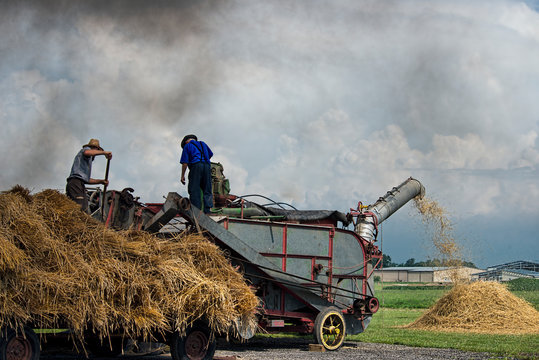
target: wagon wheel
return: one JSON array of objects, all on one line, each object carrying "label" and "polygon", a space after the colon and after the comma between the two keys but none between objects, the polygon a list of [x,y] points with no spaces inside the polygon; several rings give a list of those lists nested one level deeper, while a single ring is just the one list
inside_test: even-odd
[{"label": "wagon wheel", "polygon": [[32,329],[25,327],[23,333],[10,328],[6,329],[2,329],[0,336],[0,359],[11,360],[38,360],[40,356],[40,346],[38,337]]},{"label": "wagon wheel", "polygon": [[336,307],[328,307],[319,313],[315,319],[314,328],[315,338],[318,343],[324,346],[328,350],[336,350],[343,344],[346,333],[346,326],[344,318],[341,312]]},{"label": "wagon wheel", "polygon": [[206,324],[198,323],[188,329],[183,337],[177,331],[173,334],[170,340],[170,352],[173,360],[212,360],[216,349],[216,341]]}]

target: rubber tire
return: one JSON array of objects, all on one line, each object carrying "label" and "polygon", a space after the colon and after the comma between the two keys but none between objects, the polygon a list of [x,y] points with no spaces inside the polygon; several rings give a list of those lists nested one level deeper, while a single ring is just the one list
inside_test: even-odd
[{"label": "rubber tire", "polygon": [[14,329],[10,328],[1,330],[0,339],[0,359],[7,359],[7,355],[8,345],[10,342],[18,337],[22,337],[23,339],[21,339],[27,347],[28,353],[25,359],[30,360],[39,360],[40,354],[40,343],[38,337],[32,329],[24,326],[24,338],[21,333],[17,334]]},{"label": "rubber tire", "polygon": [[101,343],[99,338],[95,337],[91,337],[86,339],[86,346],[90,353],[95,357],[115,357],[121,354],[123,350],[125,342],[123,337],[112,337],[109,344],[109,338],[103,338]]},{"label": "rubber tire", "polygon": [[[315,339],[317,343],[322,345],[326,349],[330,351],[336,350],[341,347],[344,342],[346,335],[346,323],[341,311],[335,307],[328,307],[321,311],[317,316],[315,320],[314,327],[314,331]],[[330,316],[338,318],[341,324],[342,328],[341,335],[336,344],[327,344],[323,337],[323,327],[324,323]]]},{"label": "rubber tire", "polygon": [[[179,332],[174,333],[169,340],[170,352],[173,360],[212,360],[216,350],[216,340],[214,336],[211,342],[211,332],[206,324],[200,323],[191,327],[186,330],[185,336],[180,336]],[[204,336],[206,341],[208,341],[207,351],[200,356],[194,357],[190,357],[188,354],[188,350],[186,346],[187,341],[190,336]]]}]

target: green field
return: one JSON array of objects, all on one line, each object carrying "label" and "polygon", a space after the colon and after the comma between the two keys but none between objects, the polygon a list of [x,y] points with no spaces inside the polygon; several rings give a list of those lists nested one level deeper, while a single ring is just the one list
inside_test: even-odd
[{"label": "green field", "polygon": [[398,326],[409,324],[419,317],[424,310],[412,309],[381,309],[373,318],[366,331],[358,335],[348,336],[346,340],[352,340],[366,342],[394,344],[421,347],[448,348],[478,352],[489,352],[497,355],[527,358],[535,358],[532,356],[539,356],[539,335],[495,335],[460,333],[446,333],[427,331],[405,329]]},{"label": "green field", "polygon": [[[426,309],[430,307],[446,292],[451,288],[447,286],[429,286],[422,284],[384,283],[386,284],[375,283],[375,293],[379,300],[382,308],[403,309]],[[512,290],[512,293],[530,303],[539,311],[539,290]]]},{"label": "green field", "polygon": [[426,309],[432,306],[443,294],[449,290],[449,287],[435,287],[419,286],[415,284],[408,287],[401,283],[399,284],[387,284],[375,283],[375,295],[379,300],[382,308],[401,309]]},{"label": "green field", "polygon": [[539,291],[513,291],[514,294],[519,297],[527,301],[539,311]]},{"label": "green field", "polygon": [[[404,284],[384,284],[376,283],[375,292],[381,303],[381,309],[374,316],[367,330],[361,334],[347,337],[347,339],[356,341],[395,344],[424,347],[449,348],[479,352],[489,352],[496,356],[507,356],[532,359],[539,358],[539,335],[498,335],[459,333],[447,333],[406,329],[399,327],[408,324],[420,317],[423,312],[437,301],[445,292],[450,291],[448,287],[412,285],[408,286]],[[539,290],[515,290],[513,293],[531,303],[539,311]]]}]

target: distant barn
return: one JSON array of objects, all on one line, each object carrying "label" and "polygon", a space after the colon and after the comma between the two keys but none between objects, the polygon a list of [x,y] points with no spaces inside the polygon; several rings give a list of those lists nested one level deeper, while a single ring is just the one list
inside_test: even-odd
[{"label": "distant barn", "polygon": [[485,270],[467,267],[461,267],[457,269],[446,267],[389,267],[387,268],[379,269],[374,271],[374,276],[379,276],[381,281],[386,282],[416,282],[429,283],[433,282],[442,283],[447,283],[451,282],[454,271],[458,271],[458,276],[463,279],[470,280],[474,274],[482,272]]}]

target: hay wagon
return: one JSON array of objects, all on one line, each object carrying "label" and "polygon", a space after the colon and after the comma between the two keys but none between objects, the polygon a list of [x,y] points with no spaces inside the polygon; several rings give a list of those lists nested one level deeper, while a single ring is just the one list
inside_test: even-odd
[{"label": "hay wagon", "polygon": [[[252,319],[258,302],[240,274],[233,268],[217,247],[198,234],[188,234],[180,239],[159,239],[145,231],[112,231],[79,210],[79,206],[57,191],[49,189],[31,196],[28,189],[14,187],[11,191],[0,192],[0,288],[0,359],[19,360],[39,359],[41,347],[53,343],[62,347],[76,345],[79,351],[85,349],[98,356],[111,356],[122,352],[125,340],[168,343],[173,359],[196,358],[211,358],[215,346],[210,329],[215,332],[227,331],[237,318]],[[138,354],[152,352],[157,349],[146,346],[142,349],[137,346]]]}]

